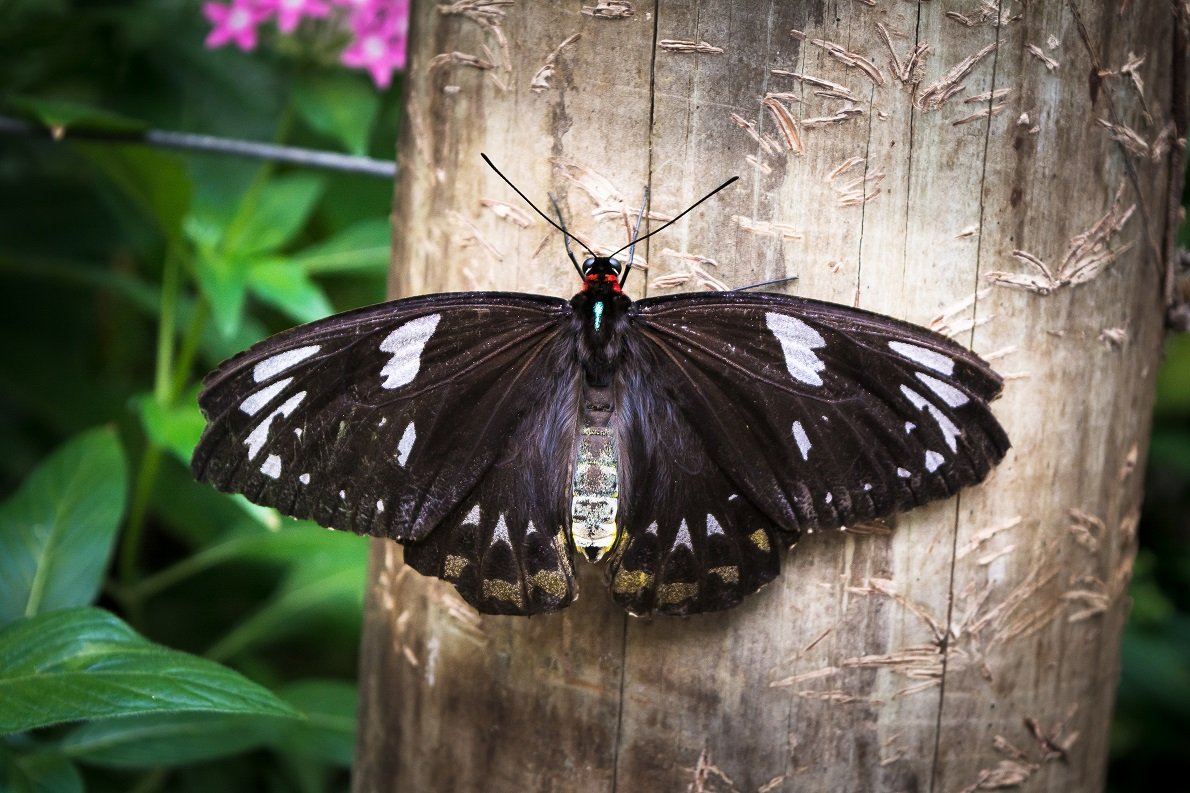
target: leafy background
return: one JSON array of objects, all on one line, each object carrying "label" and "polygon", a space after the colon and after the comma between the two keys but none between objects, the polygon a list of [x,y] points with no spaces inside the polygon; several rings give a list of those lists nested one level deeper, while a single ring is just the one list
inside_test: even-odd
[{"label": "leafy background", "polygon": [[[346,791],[353,746],[356,667],[367,543],[276,515],[192,482],[186,462],[203,425],[194,402],[199,377],[222,359],[279,328],[384,298],[391,185],[387,180],[131,146],[0,136],[0,524],[0,791]],[[59,124],[130,130],[151,126],[393,158],[400,84],[379,93],[365,76],[337,68],[314,49],[275,37],[253,54],[202,48],[207,26],[191,0],[6,0],[0,11],[0,113]],[[1111,784],[1116,791],[1144,790],[1159,773],[1190,777],[1190,337],[1171,338],[1159,393],[1113,741]]]}]

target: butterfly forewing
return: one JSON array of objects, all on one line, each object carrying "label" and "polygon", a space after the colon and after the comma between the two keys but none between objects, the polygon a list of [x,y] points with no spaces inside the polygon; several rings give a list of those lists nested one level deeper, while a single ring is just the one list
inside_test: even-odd
[{"label": "butterfly forewing", "polygon": [[241,492],[253,501],[326,526],[405,541],[421,541],[454,514],[474,500],[482,497],[481,509],[493,516],[512,512],[558,529],[559,505],[566,503],[565,472],[553,472],[553,462],[572,452],[574,423],[580,373],[572,361],[568,303],[554,298],[497,293],[420,297],[350,312],[279,334],[223,364],[205,383],[199,401],[209,423],[192,462],[196,476],[222,490]]},{"label": "butterfly forewing", "polygon": [[1000,392],[1001,379],[979,358],[957,344],[917,326],[848,307],[780,295],[717,293],[646,299],[634,304],[640,356],[652,357],[653,402],[674,404],[727,480],[765,516],[785,532],[836,527],[889,514],[954,494],[958,489],[980,481],[1008,449],[1008,440],[986,404]]}]

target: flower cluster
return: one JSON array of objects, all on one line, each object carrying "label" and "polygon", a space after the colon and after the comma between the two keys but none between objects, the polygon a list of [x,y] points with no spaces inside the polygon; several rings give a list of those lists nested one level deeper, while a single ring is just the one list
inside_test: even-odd
[{"label": "flower cluster", "polygon": [[387,88],[394,72],[404,68],[409,10],[409,0],[229,0],[229,2],[206,2],[203,6],[203,13],[213,26],[205,42],[208,49],[233,44],[245,51],[252,51],[257,45],[257,31],[261,24],[274,20],[281,34],[293,34],[304,19],[324,19],[348,32],[349,40],[340,57],[340,62],[349,67],[368,71],[378,88]]}]

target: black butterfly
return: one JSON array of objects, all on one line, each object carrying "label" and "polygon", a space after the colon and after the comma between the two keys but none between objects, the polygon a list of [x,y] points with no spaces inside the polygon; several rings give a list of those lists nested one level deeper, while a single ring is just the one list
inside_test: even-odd
[{"label": "black butterfly", "polygon": [[778,575],[781,554],[804,531],[854,524],[946,497],[981,480],[1008,450],[1009,441],[987,405],[1001,391],[1002,379],[979,357],[938,333],[863,310],[778,294],[730,292],[682,294],[631,301],[620,289],[631,267],[610,256],[589,256],[580,267],[559,226],[584,288],[570,300],[527,294],[476,292],[414,297],[344,313],[278,334],[224,363],[206,379],[198,401],[209,422],[192,461],[197,478],[293,516],[405,544],[405,561],[421,573],[446,579],[480,612],[526,615],[562,609],[578,596],[572,561],[576,548],[593,562],[606,558],[612,597],[631,613],[686,614],[728,608]]}]

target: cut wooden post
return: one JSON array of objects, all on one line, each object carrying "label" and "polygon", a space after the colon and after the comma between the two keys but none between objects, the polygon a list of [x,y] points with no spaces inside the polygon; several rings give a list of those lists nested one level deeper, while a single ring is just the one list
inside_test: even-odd
[{"label": "cut wooden post", "polygon": [[1015,447],[982,487],[897,518],[893,531],[867,528],[807,537],[786,558],[780,579],[732,611],[686,619],[629,619],[611,603],[599,569],[581,562],[581,599],[564,613],[530,619],[477,616],[447,585],[405,569],[396,544],[375,541],[361,676],[361,723],[355,785],[357,791],[966,791],[1027,785],[1029,791],[1101,790],[1163,317],[1162,289],[1180,196],[1187,74],[1181,5],[1135,0],[1125,12],[1089,0],[948,11],[940,3],[523,3],[465,0],[451,4],[415,3],[395,210],[394,295],[477,288],[571,295],[578,285],[559,238],[480,161],[481,150],[543,207],[552,191],[577,235],[603,250],[618,248],[647,184],[653,219],[671,216],[731,174],[741,181],[639,250],[650,268],[627,283],[632,296],[698,286],[701,271],[732,287],[793,274],[796,294],[854,304],[940,329],[992,360],[1008,382],[996,410]]}]

